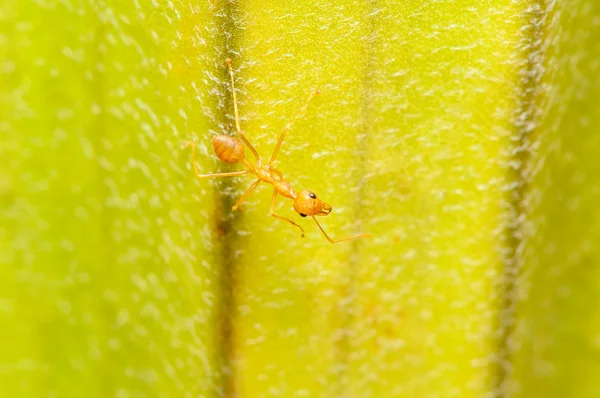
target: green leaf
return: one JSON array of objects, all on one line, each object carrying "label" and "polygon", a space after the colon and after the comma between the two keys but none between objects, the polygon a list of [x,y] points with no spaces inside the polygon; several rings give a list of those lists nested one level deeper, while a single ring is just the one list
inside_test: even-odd
[{"label": "green leaf", "polygon": [[[354,396],[463,397],[493,395],[595,397],[598,337],[598,171],[599,81],[597,75],[599,9],[592,0],[573,0],[567,3],[457,0],[452,2],[233,2],[8,1],[0,7],[1,90],[0,147],[0,396]],[[230,208],[254,181],[248,177],[196,180],[183,140],[193,140],[198,150],[197,164],[202,173],[240,170],[218,162],[210,142],[215,134],[235,135],[231,86],[224,61],[232,58],[243,130],[265,160],[269,158],[280,132],[316,87],[321,91],[288,133],[275,165],[296,190],[311,189],[334,209],[319,221],[334,239],[370,232],[370,238],[330,245],[310,218],[301,218],[292,210],[291,201],[280,197],[276,212],[299,223],[307,233],[302,239],[297,228],[270,216],[272,187],[261,185],[235,213]]]},{"label": "green leaf", "polygon": [[597,397],[599,392],[597,375],[599,371],[600,321],[598,306],[600,299],[600,190],[599,133],[600,120],[598,60],[600,56],[600,28],[597,22],[600,15],[600,6],[597,2],[576,0],[563,3],[550,2],[545,10],[543,35],[539,53],[543,70],[536,92],[535,103],[538,109],[531,141],[531,159],[525,174],[527,187],[523,203],[528,218],[523,227],[524,235],[521,258],[522,270],[518,283],[519,289],[515,335],[512,341],[515,353],[512,389],[515,396],[574,397]]},{"label": "green leaf", "polygon": [[[0,172],[2,209],[1,214],[0,341],[0,396],[97,396],[210,394],[219,388],[220,369],[215,365],[219,354],[217,322],[220,273],[214,247],[215,198],[209,187],[197,188],[186,168],[188,156],[181,151],[181,141],[196,131],[205,133],[213,123],[201,110],[212,105],[208,72],[212,55],[197,50],[211,46],[211,31],[197,31],[196,27],[213,23],[205,5],[200,11],[186,6],[176,9],[163,5],[110,4],[53,1],[38,4],[10,1],[4,8],[3,38],[2,117],[2,158],[5,165]],[[203,158],[203,168],[213,163]]]}]

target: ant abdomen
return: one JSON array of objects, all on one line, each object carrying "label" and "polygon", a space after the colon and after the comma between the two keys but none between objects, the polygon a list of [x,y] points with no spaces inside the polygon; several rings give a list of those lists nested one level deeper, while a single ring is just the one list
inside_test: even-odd
[{"label": "ant abdomen", "polygon": [[241,163],[245,158],[245,148],[241,141],[233,137],[225,135],[218,135],[213,137],[212,141],[215,152],[221,161],[231,164]]}]

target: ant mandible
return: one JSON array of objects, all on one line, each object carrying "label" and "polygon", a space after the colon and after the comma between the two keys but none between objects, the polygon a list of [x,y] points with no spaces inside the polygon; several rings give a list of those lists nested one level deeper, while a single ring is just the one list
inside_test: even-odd
[{"label": "ant mandible", "polygon": [[[220,160],[230,164],[242,163],[246,166],[247,170],[232,172],[208,174],[202,174],[198,172],[195,159],[195,144],[191,141],[185,141],[185,147],[192,146],[192,163],[195,174],[199,179],[236,176],[248,174],[255,174],[257,179],[231,209],[235,211],[262,181],[274,186],[270,210],[270,214],[275,218],[285,221],[300,229],[304,238],[304,229],[291,219],[275,214],[275,208],[278,195],[294,200],[293,209],[303,217],[311,216],[327,240],[332,243],[337,243],[369,236],[367,233],[334,241],[328,236],[314,216],[327,216],[331,212],[332,207],[319,199],[313,192],[306,190],[296,193],[288,182],[283,178],[283,174],[272,166],[275,161],[287,132],[297,119],[304,115],[312,98],[320,93],[316,90],[312,92],[298,114],[285,126],[280,135],[273,153],[268,163],[264,166],[258,153],[248,140],[241,130],[240,126],[233,72],[230,59],[226,60],[231,79],[234,107],[236,129],[241,141],[233,137],[225,135],[218,135],[213,137],[212,142],[215,151]],[[245,149],[244,144],[249,148],[256,160],[256,165],[252,165],[245,157]]]}]

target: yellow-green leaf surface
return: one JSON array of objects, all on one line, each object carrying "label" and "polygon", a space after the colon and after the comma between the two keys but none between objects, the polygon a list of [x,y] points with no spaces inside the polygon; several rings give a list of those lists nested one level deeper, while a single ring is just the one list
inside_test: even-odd
[{"label": "yellow-green leaf surface", "polygon": [[543,35],[538,54],[542,70],[535,96],[537,108],[534,133],[531,138],[531,150],[524,207],[528,217],[523,229],[523,249],[521,277],[518,282],[519,289],[515,335],[511,342],[515,352],[511,390],[519,397],[598,397],[600,393],[599,371],[600,335],[600,133],[600,64],[600,2],[576,0],[565,2],[548,2],[544,10]]},{"label": "yellow-green leaf surface", "polygon": [[[180,151],[182,137],[206,133],[218,125],[205,109],[217,102],[211,77],[214,55],[205,49],[214,47],[216,27],[205,5],[172,7],[167,4],[124,2],[33,2],[10,1],[2,6],[2,149],[1,194],[2,202],[0,302],[0,396],[45,396],[208,395],[219,391],[219,345],[215,325],[218,313],[220,270],[214,235],[214,196],[209,186],[195,186],[186,168],[187,157]],[[203,168],[213,164],[208,160],[202,160]]]},{"label": "yellow-green leaf surface", "polygon": [[[598,8],[592,0],[572,0],[565,3],[461,0],[424,2],[286,1],[7,1],[0,8],[1,96],[0,151],[0,396],[146,396],[477,397],[486,396],[595,397],[597,387],[599,239],[598,136]],[[269,215],[272,187],[261,185],[236,213],[230,209],[254,180],[248,177],[195,180],[183,140],[194,140],[202,173],[241,169],[218,162],[210,143],[214,134],[235,134],[231,88],[224,60],[232,58],[243,129],[264,159],[269,158],[280,132],[316,87],[321,91],[288,134],[276,164],[297,192],[308,187],[334,208],[332,214],[319,220],[334,239],[369,232],[370,238],[330,245],[311,220],[293,212],[290,201],[280,197],[276,212],[301,224],[307,234]]]}]

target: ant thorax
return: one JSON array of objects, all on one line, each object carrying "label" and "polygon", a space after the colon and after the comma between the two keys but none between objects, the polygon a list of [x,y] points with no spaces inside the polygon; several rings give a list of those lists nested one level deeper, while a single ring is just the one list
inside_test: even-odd
[{"label": "ant thorax", "polygon": [[254,172],[257,176],[259,180],[270,184],[274,186],[278,194],[279,194],[287,198],[295,199],[297,196],[292,187],[288,182],[284,180],[282,174],[278,171],[271,168],[257,167]]},{"label": "ant thorax", "polygon": [[292,187],[288,182],[284,180],[277,181],[274,185],[278,193],[283,196],[287,198],[295,199],[298,197],[297,196]]},{"label": "ant thorax", "polygon": [[258,167],[255,169],[255,173],[260,180],[267,183],[271,184],[275,182],[276,182],[274,173],[272,171],[262,167]]}]

